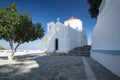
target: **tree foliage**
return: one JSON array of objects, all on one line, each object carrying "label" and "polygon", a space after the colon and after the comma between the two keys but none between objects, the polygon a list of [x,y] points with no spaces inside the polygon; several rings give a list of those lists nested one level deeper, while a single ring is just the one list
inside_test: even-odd
[{"label": "tree foliage", "polygon": [[[23,14],[18,13],[18,11],[17,7],[15,3],[10,4],[9,6],[0,8],[0,39],[3,39],[9,42],[10,47],[12,51],[12,56],[20,44],[22,44],[26,42],[33,41],[37,39],[41,39],[44,35],[44,30],[41,25],[40,23],[33,24],[32,20],[29,15],[29,12],[27,11]],[[14,46],[14,44],[15,43],[18,45]]]},{"label": "tree foliage", "polygon": [[89,8],[89,12],[91,16],[91,18],[97,18],[97,17],[99,13],[99,8],[102,1],[103,0],[88,0]]}]

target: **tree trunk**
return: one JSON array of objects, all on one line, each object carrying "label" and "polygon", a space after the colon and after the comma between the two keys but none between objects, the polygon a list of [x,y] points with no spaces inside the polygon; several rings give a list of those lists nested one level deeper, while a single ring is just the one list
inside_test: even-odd
[{"label": "tree trunk", "polygon": [[13,45],[11,45],[11,51],[9,55],[8,56],[8,60],[14,60],[15,59],[14,55],[17,49],[21,43],[18,43],[16,47],[14,48],[16,49],[13,49]]},{"label": "tree trunk", "polygon": [[8,60],[14,60],[14,56],[10,54],[9,56],[8,54]]},{"label": "tree trunk", "polygon": [[14,60],[14,53],[16,53],[12,50],[9,54],[8,56],[8,60]]}]

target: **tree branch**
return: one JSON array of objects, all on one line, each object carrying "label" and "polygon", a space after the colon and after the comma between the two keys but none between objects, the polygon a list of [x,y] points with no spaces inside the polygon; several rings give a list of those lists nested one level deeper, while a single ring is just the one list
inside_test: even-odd
[{"label": "tree branch", "polygon": [[18,43],[14,50],[15,53],[17,49],[22,43]]}]

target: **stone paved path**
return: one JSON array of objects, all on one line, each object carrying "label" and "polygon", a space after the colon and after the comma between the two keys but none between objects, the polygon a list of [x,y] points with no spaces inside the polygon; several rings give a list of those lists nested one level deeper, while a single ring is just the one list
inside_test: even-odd
[{"label": "stone paved path", "polygon": [[[72,56],[49,56],[41,57],[37,55],[27,55],[25,56],[17,57],[17,60],[15,61],[9,61],[5,58],[0,58],[0,80],[94,80],[92,79],[101,80],[120,80],[120,78],[119,78],[106,69],[102,66],[96,62],[91,58],[90,57]],[[90,77],[92,78],[89,78]]]},{"label": "stone paved path", "polygon": [[93,72],[88,63],[86,59],[86,57],[82,57],[83,63],[84,63],[84,67],[86,72],[87,79],[90,80],[97,80],[94,73]]}]

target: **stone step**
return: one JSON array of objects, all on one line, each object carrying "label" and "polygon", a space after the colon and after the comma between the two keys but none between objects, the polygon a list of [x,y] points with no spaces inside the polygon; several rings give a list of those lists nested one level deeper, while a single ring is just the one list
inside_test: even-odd
[{"label": "stone step", "polygon": [[76,47],[68,52],[68,55],[75,56],[90,56],[90,54],[91,46],[89,45],[85,45],[87,46],[77,47]]}]

